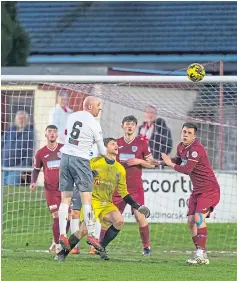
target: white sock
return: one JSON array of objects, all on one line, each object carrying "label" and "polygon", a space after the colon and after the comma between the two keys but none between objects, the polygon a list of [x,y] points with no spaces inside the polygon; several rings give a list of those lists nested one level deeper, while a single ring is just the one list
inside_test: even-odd
[{"label": "white sock", "polygon": [[95,238],[99,239],[101,230],[101,225],[99,221],[97,220],[95,223]]},{"label": "white sock", "polygon": [[197,256],[200,256],[198,257],[203,256],[203,254],[204,250],[202,249],[197,249],[197,253],[196,251]]},{"label": "white sock", "polygon": [[80,220],[78,219],[73,219],[73,217],[70,221],[70,230],[71,234],[73,234],[79,230],[80,224]]},{"label": "white sock", "polygon": [[[70,230],[71,234],[73,234],[79,230],[80,226],[80,219],[73,219],[73,217],[70,221]],[[78,247],[80,244],[80,242],[78,242],[77,245]]]},{"label": "white sock", "polygon": [[84,219],[88,233],[88,235],[93,236],[95,236],[95,228],[94,213],[93,213],[91,205],[87,204],[85,205],[83,205]]},{"label": "white sock", "polygon": [[53,241],[49,249],[51,252],[52,250],[57,244]]},{"label": "white sock", "polygon": [[60,244],[56,244],[56,254],[57,254],[62,250],[62,246]]},{"label": "white sock", "polygon": [[68,205],[65,203],[61,203],[59,209],[58,213],[59,217],[59,223],[60,235],[62,234],[66,236],[66,231],[68,216]]}]

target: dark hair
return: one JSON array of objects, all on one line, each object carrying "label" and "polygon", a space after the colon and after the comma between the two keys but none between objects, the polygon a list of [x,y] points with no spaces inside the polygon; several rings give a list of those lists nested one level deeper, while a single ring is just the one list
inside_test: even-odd
[{"label": "dark hair", "polygon": [[182,129],[185,127],[189,128],[193,128],[195,133],[197,132],[197,126],[193,123],[192,123],[186,122],[188,123],[184,123],[182,127]]},{"label": "dark hair", "polygon": [[118,141],[114,138],[110,137],[106,138],[103,139],[105,147],[107,147],[107,146],[110,141],[115,141],[116,142]]},{"label": "dark hair", "polygon": [[138,123],[137,118],[136,118],[132,115],[128,116],[127,116],[123,118],[122,123],[123,124],[126,122],[133,122],[137,124]]},{"label": "dark hair", "polygon": [[54,129],[58,130],[58,128],[54,125],[48,125],[45,130],[50,129]]}]

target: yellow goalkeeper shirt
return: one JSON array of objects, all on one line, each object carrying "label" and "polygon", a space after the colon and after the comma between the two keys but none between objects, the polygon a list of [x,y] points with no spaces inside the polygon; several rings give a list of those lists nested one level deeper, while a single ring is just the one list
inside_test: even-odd
[{"label": "yellow goalkeeper shirt", "polygon": [[124,168],[120,163],[116,161],[112,164],[107,163],[104,157],[97,157],[90,160],[90,165],[92,170],[97,175],[94,178],[92,194],[92,198],[101,202],[112,202],[112,197],[116,187],[119,194],[122,198],[129,194],[127,190],[126,177],[126,172]]}]

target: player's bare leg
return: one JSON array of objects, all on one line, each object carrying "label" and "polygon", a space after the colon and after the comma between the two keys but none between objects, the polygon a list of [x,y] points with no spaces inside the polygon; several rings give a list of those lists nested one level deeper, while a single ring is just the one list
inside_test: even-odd
[{"label": "player's bare leg", "polygon": [[66,231],[68,219],[68,213],[69,207],[71,203],[71,200],[73,193],[72,191],[64,191],[62,192],[61,193],[61,202],[58,213],[59,217],[60,239],[59,237],[60,242],[61,246],[63,244],[65,244],[66,247],[68,247],[68,240],[66,236]]},{"label": "player's bare leg", "polygon": [[[75,233],[79,230],[80,226],[80,210],[72,210],[71,215],[70,226],[70,230],[71,234]],[[80,252],[80,248],[79,243],[71,250],[70,254],[79,254]]]},{"label": "player's bare leg", "polygon": [[190,259],[187,260],[187,263],[196,265],[197,264],[209,264],[209,261],[205,252],[206,247],[207,235],[207,231],[206,218],[209,213],[210,212],[208,212],[204,214],[200,213],[195,213],[194,217],[195,223],[197,227],[196,243],[197,247],[196,253],[194,257]]},{"label": "player's bare leg", "polygon": [[87,243],[92,246],[99,251],[103,250],[101,247],[101,245],[95,236],[95,226],[94,213],[92,209],[92,192],[80,192],[80,194],[82,202],[83,207],[84,219],[86,226],[88,234],[87,239]]},{"label": "player's bare leg", "polygon": [[142,243],[143,249],[143,256],[150,256],[151,254],[150,243],[150,239],[149,228],[148,223],[144,215],[139,212],[138,210],[134,210],[134,215],[137,222],[139,226],[139,230]]}]

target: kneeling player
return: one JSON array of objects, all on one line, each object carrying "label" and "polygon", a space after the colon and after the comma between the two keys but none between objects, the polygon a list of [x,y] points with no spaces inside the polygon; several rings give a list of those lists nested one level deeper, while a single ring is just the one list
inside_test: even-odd
[{"label": "kneeling player", "polygon": [[[144,206],[140,206],[129,194],[127,190],[126,179],[126,172],[122,165],[116,161],[116,156],[118,153],[118,146],[116,140],[112,138],[108,138],[104,140],[104,142],[107,149],[107,153],[106,157],[99,157],[93,158],[90,162],[91,168],[93,172],[94,178],[92,196],[92,204],[95,215],[95,219],[99,219],[102,224],[106,223],[108,224],[112,224],[107,230],[101,242],[101,248],[99,253],[102,259],[107,260],[106,248],[111,241],[116,237],[123,226],[124,223],[123,218],[120,212],[112,202],[112,197],[116,186],[118,191],[118,192],[125,202],[129,204],[133,208],[144,214],[148,218],[150,214],[149,209]],[[75,246],[86,232],[81,230],[71,235],[69,239],[69,247],[65,247],[58,255],[58,261],[63,261],[69,253]]]}]

